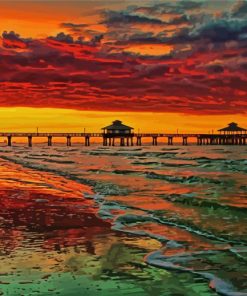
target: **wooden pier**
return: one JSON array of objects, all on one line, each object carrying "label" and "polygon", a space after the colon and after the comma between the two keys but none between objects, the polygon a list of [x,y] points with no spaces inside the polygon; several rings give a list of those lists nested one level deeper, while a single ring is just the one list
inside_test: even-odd
[{"label": "wooden pier", "polygon": [[[28,146],[32,147],[34,138],[46,138],[48,146],[52,146],[54,138],[66,138],[66,146],[71,146],[74,138],[78,139],[80,138],[84,139],[84,146],[90,146],[92,138],[101,138],[103,146],[115,146],[119,140],[119,146],[135,146],[133,145],[141,146],[143,143],[143,139],[150,139],[150,144],[154,146],[161,144],[173,145],[175,142],[183,145],[187,145],[190,143],[195,143],[198,145],[247,145],[247,133],[231,134],[203,134],[194,133],[196,134],[189,133],[191,134],[182,133],[184,134],[156,133],[136,133],[122,134],[120,133],[116,135],[115,134],[97,133],[35,133],[3,132],[5,133],[0,133],[0,137],[6,138],[8,146],[12,146],[12,142],[13,138],[26,138]],[[149,143],[146,140],[145,143]]]}]

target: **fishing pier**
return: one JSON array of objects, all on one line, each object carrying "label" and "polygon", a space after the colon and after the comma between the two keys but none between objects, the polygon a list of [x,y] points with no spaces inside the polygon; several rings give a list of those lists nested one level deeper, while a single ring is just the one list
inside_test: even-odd
[{"label": "fishing pier", "polygon": [[[92,138],[101,138],[103,146],[113,146],[117,145],[116,140],[119,139],[119,146],[141,146],[143,143],[143,139],[150,139],[150,145],[156,146],[160,143],[171,145],[173,145],[176,139],[176,144],[180,142],[183,145],[187,145],[190,143],[196,143],[198,145],[247,145],[247,134],[226,135],[212,134],[168,134],[164,133],[160,134],[156,133],[135,133],[131,134],[127,137],[124,135],[119,134],[119,137],[110,137],[106,136],[102,133],[39,133],[41,134],[33,133],[0,133],[0,137],[3,137],[7,139],[7,146],[12,146],[13,142],[12,143],[13,138],[26,138],[28,146],[31,147],[33,146],[33,138],[46,138],[48,147],[54,144],[54,139],[59,138],[66,138],[66,146],[72,146],[72,138],[77,139],[81,138],[84,139],[84,146],[90,146]],[[192,140],[191,142],[188,140]]]},{"label": "fishing pier", "polygon": [[72,139],[76,139],[83,138],[85,146],[90,146],[92,138],[101,138],[103,146],[115,146],[119,140],[119,146],[141,146],[143,143],[143,139],[150,139],[151,145],[156,146],[160,143],[169,145],[173,145],[175,141],[183,145],[187,145],[190,143],[195,143],[198,145],[247,145],[247,130],[239,127],[235,123],[231,123],[225,128],[219,130],[219,133],[205,134],[207,133],[137,133],[133,132],[133,128],[123,125],[121,121],[115,120],[113,124],[102,129],[104,131],[100,133],[38,133],[40,132],[35,133],[5,132],[0,133],[0,137],[6,138],[7,146],[12,146],[12,142],[13,138],[26,138],[28,146],[33,147],[33,138],[47,138],[47,146],[52,146],[54,138],[65,138],[67,147],[72,145]]}]

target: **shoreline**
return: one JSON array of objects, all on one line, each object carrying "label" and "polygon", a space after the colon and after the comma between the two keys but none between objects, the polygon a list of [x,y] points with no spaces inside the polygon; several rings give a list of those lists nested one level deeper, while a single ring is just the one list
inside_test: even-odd
[{"label": "shoreline", "polygon": [[41,171],[30,169],[10,161],[7,161],[0,158],[0,214],[2,218],[2,226],[10,227],[25,226],[31,229],[37,229],[41,230],[75,228],[92,225],[93,226],[101,225],[100,226],[109,227],[109,223],[100,219],[97,215],[97,204],[91,199],[85,198],[85,195],[91,196],[95,194],[90,187],[56,175],[48,172],[44,173]]}]

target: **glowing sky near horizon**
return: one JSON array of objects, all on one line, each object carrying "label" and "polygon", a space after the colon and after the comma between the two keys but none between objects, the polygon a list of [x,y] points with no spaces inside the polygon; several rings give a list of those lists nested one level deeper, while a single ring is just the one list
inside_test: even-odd
[{"label": "glowing sky near horizon", "polygon": [[77,130],[87,124],[89,129],[96,129],[117,118],[124,119],[128,123],[147,131],[152,120],[152,128],[158,131],[162,125],[171,130],[181,126],[188,131],[197,130],[205,131],[215,127],[221,127],[231,120],[246,126],[247,87],[247,1],[201,1],[197,0],[165,1],[104,1],[22,1],[0,1],[1,13],[0,32],[3,32],[0,42],[0,113],[5,115],[4,128],[17,129],[21,127],[26,130],[33,128],[38,117],[40,126],[55,130],[64,128]]}]

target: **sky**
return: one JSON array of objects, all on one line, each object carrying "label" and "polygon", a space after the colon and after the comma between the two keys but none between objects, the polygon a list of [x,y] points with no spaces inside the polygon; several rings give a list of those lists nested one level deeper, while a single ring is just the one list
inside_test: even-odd
[{"label": "sky", "polygon": [[178,129],[184,132],[205,132],[225,126],[228,122],[235,121],[246,127],[247,87],[247,0],[222,0],[206,1],[202,0],[154,1],[85,0],[77,1],[20,1],[0,1],[1,16],[0,23],[0,115],[2,119],[2,130],[33,130],[38,126],[47,131],[78,131],[85,127],[90,131],[96,131],[115,119],[122,119],[125,123],[145,131],[174,131]]}]

